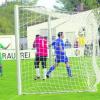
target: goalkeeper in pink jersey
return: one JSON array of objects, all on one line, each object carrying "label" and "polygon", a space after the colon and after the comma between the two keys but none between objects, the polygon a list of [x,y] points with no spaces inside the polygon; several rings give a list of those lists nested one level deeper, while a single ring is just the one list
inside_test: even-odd
[{"label": "goalkeeper in pink jersey", "polygon": [[39,64],[41,61],[41,63],[43,70],[43,79],[46,79],[46,75],[47,71],[46,66],[46,62],[48,54],[48,50],[47,41],[47,37],[41,37],[40,35],[36,35],[36,37],[33,44],[33,48],[36,48],[36,54],[34,55],[36,55],[34,63],[36,71],[36,75],[35,80],[40,79],[40,73]]}]

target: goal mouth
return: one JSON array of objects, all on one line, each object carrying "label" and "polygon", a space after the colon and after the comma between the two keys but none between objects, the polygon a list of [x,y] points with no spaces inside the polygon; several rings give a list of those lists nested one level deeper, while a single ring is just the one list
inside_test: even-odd
[{"label": "goal mouth", "polygon": [[[95,34],[97,34],[97,24],[92,11],[88,11],[72,15],[64,13],[60,13],[52,11],[48,11],[44,8],[40,7],[30,7],[16,6],[15,9],[15,22],[16,44],[16,51],[17,55],[16,56],[17,60],[18,84],[18,94],[35,94],[54,93],[75,92],[95,92],[97,89],[97,83],[100,82],[99,77],[99,71],[98,67],[96,63],[96,55],[95,57],[96,49],[96,42],[97,38]],[[63,32],[64,36],[63,41],[62,38],[58,36],[58,32]],[[46,76],[48,75],[49,77]]]}]

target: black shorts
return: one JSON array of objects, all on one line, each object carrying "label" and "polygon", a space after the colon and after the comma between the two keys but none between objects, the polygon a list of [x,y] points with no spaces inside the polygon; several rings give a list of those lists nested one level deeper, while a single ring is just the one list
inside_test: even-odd
[{"label": "black shorts", "polygon": [[47,56],[36,56],[34,64],[35,64],[35,68],[39,68],[39,64],[41,60],[41,62],[42,68],[46,68],[46,64]]}]

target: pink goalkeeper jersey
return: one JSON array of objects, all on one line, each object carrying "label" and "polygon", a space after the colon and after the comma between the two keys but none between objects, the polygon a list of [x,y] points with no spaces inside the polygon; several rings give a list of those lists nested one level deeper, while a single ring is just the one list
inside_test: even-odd
[{"label": "pink goalkeeper jersey", "polygon": [[33,44],[33,48],[36,48],[36,55],[39,56],[48,56],[47,42],[47,39],[45,38],[43,38],[39,36],[37,37],[36,38]]}]

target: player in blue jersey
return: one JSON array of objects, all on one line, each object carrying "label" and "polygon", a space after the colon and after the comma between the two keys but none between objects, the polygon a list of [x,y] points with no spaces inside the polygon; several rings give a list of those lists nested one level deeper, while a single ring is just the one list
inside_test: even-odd
[{"label": "player in blue jersey", "polygon": [[46,75],[48,79],[50,76],[51,72],[55,70],[55,69],[58,65],[60,62],[64,62],[66,65],[66,69],[69,77],[72,77],[71,69],[68,62],[68,57],[66,55],[64,49],[65,51],[64,47],[65,49],[65,45],[63,41],[64,36],[63,32],[59,32],[58,35],[58,39],[55,40],[52,44],[53,48],[54,46],[55,53],[55,57],[56,55],[55,60],[55,64],[51,66],[49,70]]}]

